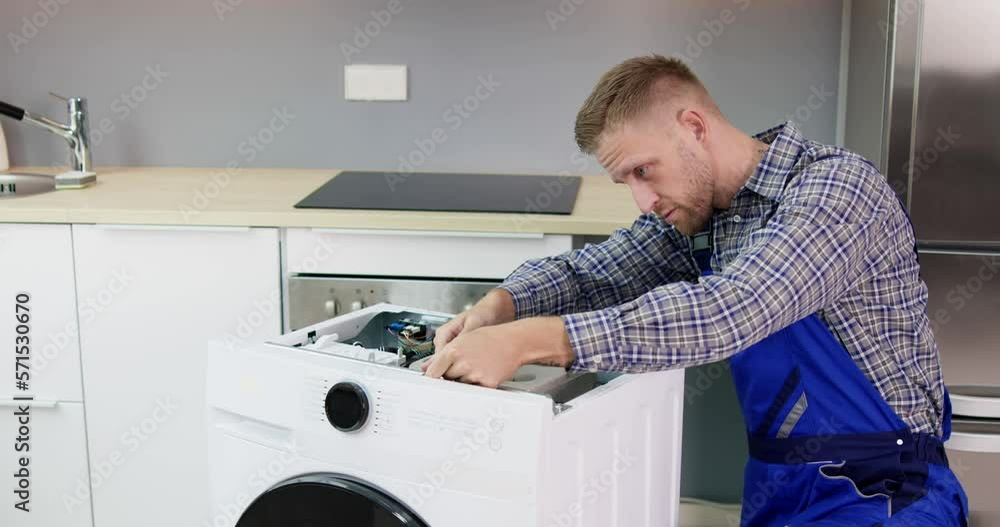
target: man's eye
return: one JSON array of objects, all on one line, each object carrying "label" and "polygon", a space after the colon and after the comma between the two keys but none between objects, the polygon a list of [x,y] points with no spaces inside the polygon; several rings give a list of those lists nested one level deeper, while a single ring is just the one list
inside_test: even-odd
[{"label": "man's eye", "polygon": [[647,173],[647,167],[643,166],[639,167],[637,167],[634,171],[635,175],[638,177],[642,178],[646,177]]}]

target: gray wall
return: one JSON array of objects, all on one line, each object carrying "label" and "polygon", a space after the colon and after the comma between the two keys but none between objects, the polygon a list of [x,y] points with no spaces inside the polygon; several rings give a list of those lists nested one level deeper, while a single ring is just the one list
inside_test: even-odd
[{"label": "gray wall", "polygon": [[[54,16],[42,15],[38,2],[4,2],[0,7],[0,32],[8,36],[0,47],[0,99],[63,120],[64,106],[45,95],[49,91],[89,98],[94,128],[103,120],[111,132],[95,139],[95,162],[99,165],[222,166],[233,160],[246,167],[397,169],[399,161],[440,126],[448,135],[419,169],[502,171],[598,171],[596,164],[573,163],[572,123],[577,109],[601,72],[626,57],[653,52],[685,56],[733,121],[747,132],[765,128],[791,115],[813,139],[834,142],[837,94],[821,102],[813,92],[833,93],[838,86],[841,0],[798,2],[790,0],[561,0],[565,19],[560,19],[560,0],[401,0],[401,9],[351,61],[357,63],[402,63],[410,66],[410,100],[405,103],[363,103],[343,101],[343,43],[354,44],[355,33],[374,20],[370,12],[387,8],[389,1],[349,2],[342,0],[227,0],[238,6],[220,18],[210,0],[58,0],[65,3]],[[705,368],[689,370],[689,386],[699,391],[685,407],[684,494],[731,501],[738,498],[745,445],[728,371],[703,390],[693,385]],[[48,133],[5,121],[13,164],[46,165],[65,162],[67,148]],[[500,84],[455,131],[443,112],[474,93],[480,75]],[[253,160],[242,142],[269,125],[275,107],[296,115]],[[151,91],[141,88],[148,66],[168,73]],[[25,30],[22,16],[46,22],[35,34]],[[132,109],[122,97],[134,90],[145,99]],[[31,36],[15,47],[9,33]]]},{"label": "gray wall", "polygon": [[[572,125],[576,110],[599,75],[620,59],[650,52],[685,55],[738,126],[750,131],[767,126],[800,109],[806,131],[819,140],[834,141],[836,97],[815,111],[804,107],[813,88],[837,89],[841,0],[801,3],[788,0],[504,0],[400,0],[401,10],[382,29],[369,12],[386,9],[390,1],[295,0],[57,0],[66,3],[50,18],[35,1],[1,3],[0,99],[63,120],[64,104],[48,97],[47,91],[89,98],[93,129],[103,120],[112,133],[95,138],[96,165],[221,166],[234,160],[247,167],[392,169],[438,126],[447,131],[447,139],[419,168],[452,170],[575,171],[585,167],[573,161]],[[410,66],[410,100],[405,103],[364,103],[343,101],[343,43],[350,44],[367,23],[379,33],[351,60],[355,63],[404,63]],[[15,165],[43,165],[65,162],[68,153],[61,141],[46,132],[3,120]],[[501,85],[454,131],[443,112],[474,93],[479,76],[490,77]],[[296,117],[254,158],[239,144],[268,125],[274,108],[285,108]],[[140,88],[149,68],[158,66],[168,74],[151,92]],[[146,99],[130,108],[123,97],[134,90]],[[25,27],[23,17],[45,23],[36,33]],[[220,17],[213,5],[240,4]],[[547,12],[559,13],[561,1],[566,18],[550,22]],[[16,50],[10,34],[29,36]]]}]

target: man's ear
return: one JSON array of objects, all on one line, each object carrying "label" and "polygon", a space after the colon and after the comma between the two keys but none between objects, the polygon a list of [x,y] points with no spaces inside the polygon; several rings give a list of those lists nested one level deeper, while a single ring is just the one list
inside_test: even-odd
[{"label": "man's ear", "polygon": [[697,142],[702,143],[707,136],[708,128],[708,121],[705,116],[697,109],[688,108],[682,110],[678,116],[678,120],[681,127],[686,133],[690,133]]}]

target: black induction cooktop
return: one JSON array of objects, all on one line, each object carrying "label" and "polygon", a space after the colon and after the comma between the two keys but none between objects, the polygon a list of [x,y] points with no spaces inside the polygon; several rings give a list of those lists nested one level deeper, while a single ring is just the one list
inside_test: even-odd
[{"label": "black induction cooktop", "polygon": [[470,212],[532,213],[566,215],[572,212],[581,181],[580,176],[444,173],[412,172],[343,171],[296,204],[296,208],[359,209]]}]

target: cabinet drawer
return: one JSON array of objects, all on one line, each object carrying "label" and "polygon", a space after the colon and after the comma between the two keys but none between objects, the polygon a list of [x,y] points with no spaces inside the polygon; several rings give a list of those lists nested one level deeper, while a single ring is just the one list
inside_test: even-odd
[{"label": "cabinet drawer", "polygon": [[[17,442],[19,434],[25,431],[19,421],[24,416],[16,416],[17,403],[8,399],[0,402],[0,436],[4,443],[4,451],[0,458],[0,471],[4,476],[5,484],[17,486],[20,478],[12,477],[22,469],[18,460],[23,456],[30,458],[27,467],[29,478],[28,513],[13,507],[23,499],[7,490],[0,509],[0,525],[24,527],[91,527],[90,479],[88,470],[84,418],[82,403],[63,403],[43,402],[31,407],[27,419],[27,441]],[[28,451],[16,451],[14,444],[27,444]],[[105,469],[108,476],[113,478],[114,465],[109,464]]]},{"label": "cabinet drawer", "polygon": [[288,229],[286,233],[287,253],[287,269],[293,273],[311,273],[330,274],[503,279],[519,265],[529,259],[558,254],[572,249],[572,236],[525,233],[502,233],[447,231],[406,231],[315,229]]},{"label": "cabinet drawer", "polygon": [[[65,401],[82,401],[77,299],[75,293],[71,229],[69,225],[5,224],[0,226],[0,307],[4,314],[0,319],[0,338],[5,354],[0,365],[0,374],[4,381],[0,386],[0,398],[10,398],[20,395],[32,395],[37,399]],[[15,389],[14,343],[28,343],[27,360],[21,364],[28,366],[28,389],[23,393]],[[79,317],[94,316],[105,298],[101,297],[80,298]],[[27,324],[22,325],[15,317],[15,300],[23,292],[27,311],[20,307],[18,315],[26,315]]]}]

